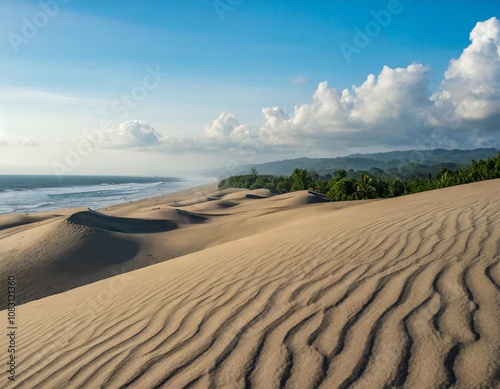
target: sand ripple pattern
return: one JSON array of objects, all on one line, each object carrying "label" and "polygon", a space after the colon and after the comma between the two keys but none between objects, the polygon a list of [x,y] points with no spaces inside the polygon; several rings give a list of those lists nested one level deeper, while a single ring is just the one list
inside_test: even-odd
[{"label": "sand ripple pattern", "polygon": [[[294,220],[275,230],[218,246],[24,305],[20,309],[23,331],[17,388],[427,388],[492,388],[500,386],[500,190],[500,180],[486,182],[360,205],[361,206],[329,212],[326,204],[324,215],[304,220]],[[95,300],[101,291],[112,290],[112,284],[127,286],[107,299]]]}]

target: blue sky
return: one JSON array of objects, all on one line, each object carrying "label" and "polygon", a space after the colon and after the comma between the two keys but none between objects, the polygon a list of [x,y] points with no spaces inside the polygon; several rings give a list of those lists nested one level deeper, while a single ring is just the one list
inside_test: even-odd
[{"label": "blue sky", "polygon": [[[301,156],[338,156],[353,152],[416,148],[430,144],[437,128],[446,132],[445,140],[434,146],[451,147],[493,146],[499,134],[492,125],[498,117],[492,108],[500,100],[499,63],[493,49],[498,46],[497,19],[478,29],[476,44],[467,55],[464,50],[472,44],[469,36],[479,22],[500,18],[500,1],[406,1],[313,1],[187,0],[183,1],[3,0],[0,6],[0,173],[142,174],[151,175],[163,172],[257,162]],[[465,68],[473,62],[485,67],[491,77],[472,83]],[[443,84],[451,59],[461,59],[452,78]],[[486,98],[473,88],[482,83],[493,89]],[[143,81],[155,68],[157,77],[145,91]],[[482,117],[471,117],[472,105],[481,107]],[[354,47],[355,51],[347,58],[341,47]],[[418,106],[418,111],[400,106],[399,101]],[[360,32],[366,34],[363,45],[355,45]],[[381,106],[379,100],[387,95],[391,106]],[[375,84],[365,83],[369,74],[375,75]],[[88,133],[95,132],[94,143],[85,140]],[[422,94],[417,102],[412,99],[416,92]],[[341,97],[347,87],[351,94]],[[462,93],[469,86],[470,94]]]}]

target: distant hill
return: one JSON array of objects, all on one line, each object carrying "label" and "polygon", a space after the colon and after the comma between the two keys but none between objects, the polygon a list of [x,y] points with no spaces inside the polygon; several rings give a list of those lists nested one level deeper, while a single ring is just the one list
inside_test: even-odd
[{"label": "distant hill", "polygon": [[260,174],[281,175],[290,175],[296,167],[314,171],[321,175],[330,174],[337,170],[369,171],[374,170],[381,174],[385,172],[391,175],[399,176],[414,175],[425,175],[429,172],[434,174],[444,168],[455,169],[476,159],[485,159],[498,154],[500,151],[491,147],[471,150],[447,150],[443,149],[427,150],[394,151],[390,152],[367,154],[353,154],[345,157],[327,158],[298,158],[266,163],[241,166],[236,174],[246,174],[254,167]]}]

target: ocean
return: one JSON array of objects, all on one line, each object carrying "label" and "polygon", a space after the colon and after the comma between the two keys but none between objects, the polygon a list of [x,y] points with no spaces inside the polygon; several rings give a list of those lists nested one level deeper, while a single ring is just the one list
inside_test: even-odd
[{"label": "ocean", "polygon": [[6,175],[0,175],[0,215],[14,213],[34,213],[74,207],[86,207],[97,209],[113,205],[156,196],[217,181],[216,179],[204,178],[197,178],[183,179],[171,177],[82,176]]}]

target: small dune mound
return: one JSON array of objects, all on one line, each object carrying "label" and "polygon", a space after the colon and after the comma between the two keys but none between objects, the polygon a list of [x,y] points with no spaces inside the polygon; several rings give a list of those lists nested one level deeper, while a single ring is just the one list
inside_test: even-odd
[{"label": "small dune mound", "polygon": [[157,220],[139,219],[116,217],[103,214],[89,209],[88,211],[79,212],[74,214],[66,220],[70,223],[88,227],[95,229],[132,234],[145,233],[152,233],[169,231],[177,228],[179,226],[175,222],[168,220]]},{"label": "small dune mound", "polygon": [[319,193],[311,191],[301,191],[297,192],[293,192],[291,196],[285,200],[288,206],[300,206],[319,203],[329,202],[332,201],[325,196]]},{"label": "small dune mound", "polygon": [[232,201],[226,200],[221,200],[217,202],[216,205],[221,208],[231,208],[236,206],[240,204],[240,203]]},{"label": "small dune mound", "polygon": [[267,198],[266,196],[262,196],[254,194],[248,194],[244,197],[247,199],[262,199]]},{"label": "small dune mound", "polygon": [[255,196],[255,198],[265,198],[272,197],[276,194],[271,191],[272,190],[264,189],[256,189],[251,191],[246,195],[249,196]]},{"label": "small dune mound", "polygon": [[276,195],[276,194],[267,189],[257,189],[255,190],[243,190],[232,193],[224,196],[224,200],[237,201],[241,201],[247,199],[262,199],[272,197]]},{"label": "small dune mound", "polygon": [[185,218],[188,223],[202,223],[207,222],[208,218],[200,214],[194,213],[195,212],[190,212],[185,210],[177,209],[177,213],[183,217]]},{"label": "small dune mound", "polygon": [[208,202],[213,202],[218,201],[224,199],[228,196],[233,196],[242,197],[237,194],[246,190],[237,188],[232,188],[228,189],[220,190],[219,191],[202,194],[198,196],[191,197],[187,199],[183,200],[177,200],[167,204],[173,207],[183,207],[196,205],[201,204]]},{"label": "small dune mound", "polygon": [[332,201],[325,195],[321,193],[313,191],[308,191],[308,194],[313,196],[316,200],[319,200],[319,202],[328,202]]},{"label": "small dune mound", "polygon": [[195,215],[207,217],[228,215],[231,214],[228,210],[229,209],[240,205],[240,202],[230,200],[220,199],[216,201],[209,201],[202,203],[197,204],[187,207],[182,210],[177,210],[180,211],[187,212],[191,213]]},{"label": "small dune mound", "polygon": [[227,189],[223,189],[209,194],[207,198],[210,199],[220,199],[232,194],[240,192],[245,191],[245,189],[239,188],[229,188]]},{"label": "small dune mound", "polygon": [[[182,225],[186,225],[206,222],[209,218],[204,215],[197,212],[192,212],[188,210],[178,208],[170,206],[161,206],[163,207],[151,208],[144,208],[138,213],[136,217],[147,220],[166,220],[170,221],[174,223],[179,227]],[[215,202],[209,202],[207,203],[200,203],[203,204],[215,204]]]}]

